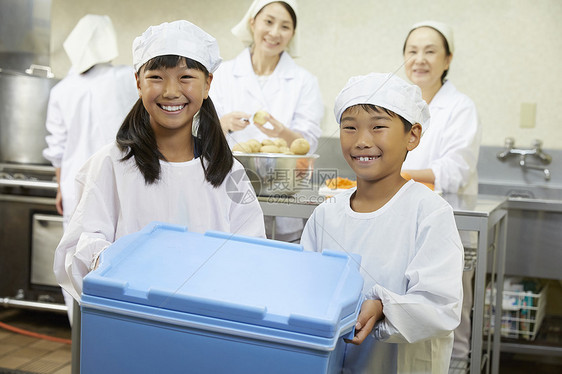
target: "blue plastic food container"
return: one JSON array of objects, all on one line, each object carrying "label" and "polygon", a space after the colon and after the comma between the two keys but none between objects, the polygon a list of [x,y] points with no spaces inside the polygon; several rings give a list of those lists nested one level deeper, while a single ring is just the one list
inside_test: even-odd
[{"label": "blue plastic food container", "polygon": [[340,252],[326,250],[322,253],[303,251],[301,246],[277,241],[238,236],[221,232],[193,233],[182,227],[154,222],[137,233],[123,237],[103,252],[100,267],[85,277],[81,302],[81,373],[338,373],[341,369],[345,345],[343,338],[351,335],[362,300],[361,292],[363,281],[358,269],[359,258]]}]

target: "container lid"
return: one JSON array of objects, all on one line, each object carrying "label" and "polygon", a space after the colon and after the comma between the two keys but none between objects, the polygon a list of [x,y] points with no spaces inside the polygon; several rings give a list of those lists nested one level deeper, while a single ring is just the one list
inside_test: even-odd
[{"label": "container lid", "polygon": [[355,315],[360,304],[363,280],[358,271],[359,258],[342,252],[326,250],[322,253],[303,251],[302,246],[278,241],[234,235],[220,232],[194,233],[183,227],[154,222],[138,232],[121,238],[103,252],[100,267],[84,277],[83,296],[88,295],[248,324],[331,338],[340,332],[340,322]]}]

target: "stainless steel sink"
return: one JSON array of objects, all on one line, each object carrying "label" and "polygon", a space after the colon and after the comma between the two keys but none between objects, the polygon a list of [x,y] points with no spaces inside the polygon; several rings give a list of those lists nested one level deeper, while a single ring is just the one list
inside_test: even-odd
[{"label": "stainless steel sink", "polygon": [[532,199],[562,201],[562,186],[529,185],[523,184],[511,184],[487,182],[487,183],[479,183],[479,194],[485,194],[505,196],[511,198],[521,198]]},{"label": "stainless steel sink", "polygon": [[479,188],[479,194],[499,195],[508,197],[506,208],[508,209],[507,236],[506,274],[555,279],[562,279],[562,273],[559,268],[562,263],[562,186],[525,185],[492,183],[480,183]]}]

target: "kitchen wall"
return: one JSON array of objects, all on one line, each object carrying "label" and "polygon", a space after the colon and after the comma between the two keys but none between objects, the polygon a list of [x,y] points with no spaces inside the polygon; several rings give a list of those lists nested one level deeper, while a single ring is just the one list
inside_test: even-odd
[{"label": "kitchen wall", "polygon": [[[562,131],[557,131],[562,119],[562,75],[559,70],[562,59],[562,24],[558,21],[562,11],[562,1],[556,0],[461,0],[457,1],[441,0],[300,0],[298,27],[301,33],[301,55],[296,61],[318,76],[325,102],[325,117],[322,125],[324,137],[339,136],[332,112],[334,98],[350,76],[374,71],[385,72],[392,71],[405,78],[402,63],[402,46],[410,25],[427,18],[449,23],[454,27],[456,51],[449,74],[450,81],[475,101],[483,124],[483,145],[503,145],[505,136],[514,136],[517,146],[528,147],[535,138],[543,140],[545,148],[562,149]],[[51,64],[56,76],[63,77],[71,66],[61,44],[79,19],[87,13],[107,14],[111,16],[119,35],[120,56],[115,63],[131,64],[131,42],[150,25],[182,18],[197,24],[218,39],[223,59],[232,59],[243,47],[230,33],[230,28],[236,24],[250,5],[252,0],[179,0],[172,2],[148,0],[52,0]],[[536,123],[534,128],[520,128],[520,108],[522,103],[536,103]]]}]

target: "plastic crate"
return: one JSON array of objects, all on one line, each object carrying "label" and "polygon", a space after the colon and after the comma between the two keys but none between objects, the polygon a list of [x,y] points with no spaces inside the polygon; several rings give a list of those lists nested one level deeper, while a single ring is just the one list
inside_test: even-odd
[{"label": "plastic crate", "polygon": [[[546,302],[546,297],[548,289],[548,283],[537,294],[529,291],[520,291],[504,290],[502,303],[501,336],[514,339],[534,340],[539,330],[545,314]],[[490,298],[491,286],[487,285],[485,301],[486,305],[491,312],[487,312],[487,316],[491,316],[491,320],[486,321],[484,331],[484,333],[488,333],[488,330],[494,331],[495,315],[495,310],[494,305],[490,306]],[[492,298],[492,303],[495,303],[495,296],[496,292],[494,287]]]},{"label": "plastic crate", "polygon": [[359,272],[359,258],[339,251],[305,252],[300,245],[217,232],[197,233],[187,231],[185,227],[154,223],[141,231],[119,239],[102,254],[100,267],[85,277],[81,306],[81,373],[296,373],[341,373],[345,346],[344,338],[351,338],[362,299],[363,280]]}]

